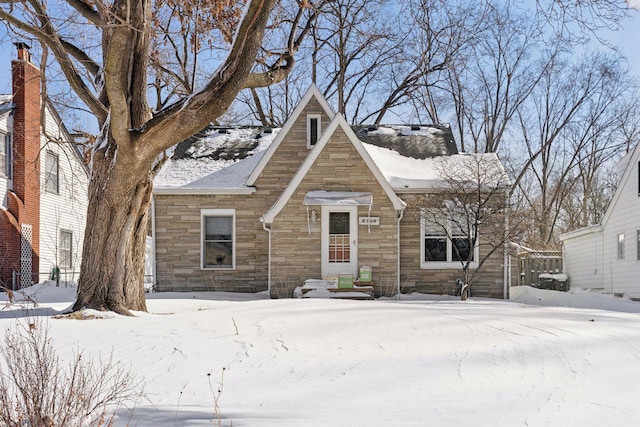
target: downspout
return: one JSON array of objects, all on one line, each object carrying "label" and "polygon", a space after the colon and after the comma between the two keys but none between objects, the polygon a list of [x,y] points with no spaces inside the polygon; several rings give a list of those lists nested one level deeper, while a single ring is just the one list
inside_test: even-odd
[{"label": "downspout", "polygon": [[271,295],[271,242],[271,231],[270,227],[268,227],[263,218],[260,218],[261,221],[263,226],[263,229],[268,232],[268,291],[270,297]]},{"label": "downspout", "polygon": [[503,299],[509,299],[510,269],[510,258],[508,253],[509,239],[509,216],[510,210],[509,199],[509,192],[505,191],[505,218],[504,253],[504,257],[503,288]]},{"label": "downspout", "polygon": [[155,195],[153,195],[151,199],[151,223],[152,245],[152,282],[155,287],[157,284],[157,277],[156,248],[156,229],[155,206]]},{"label": "downspout", "polygon": [[404,214],[404,209],[399,211],[397,223],[397,299],[399,302],[400,298],[401,280],[400,275],[401,271],[400,244],[401,243],[400,234],[401,229],[400,224]]}]

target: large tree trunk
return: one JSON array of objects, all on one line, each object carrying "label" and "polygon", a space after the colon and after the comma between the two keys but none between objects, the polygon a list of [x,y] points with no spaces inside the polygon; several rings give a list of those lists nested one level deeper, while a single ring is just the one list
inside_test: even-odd
[{"label": "large tree trunk", "polygon": [[109,144],[109,148],[95,152],[92,164],[92,176],[89,189],[89,205],[83,251],[83,264],[79,279],[77,297],[73,310],[88,308],[100,310],[110,310],[120,314],[131,315],[129,310],[146,311],[143,282],[144,271],[145,242],[148,226],[147,214],[151,198],[152,180],[149,168],[136,159],[135,152],[124,149],[115,150],[115,144]]}]

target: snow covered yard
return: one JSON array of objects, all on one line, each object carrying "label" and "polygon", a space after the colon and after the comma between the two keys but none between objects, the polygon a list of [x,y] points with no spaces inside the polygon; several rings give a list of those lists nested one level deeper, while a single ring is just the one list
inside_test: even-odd
[{"label": "snow covered yard", "polygon": [[[146,383],[147,400],[139,401],[132,416],[121,410],[117,426],[185,426],[214,425],[212,384],[216,391],[223,366],[225,370],[220,405],[223,425],[244,426],[596,426],[635,426],[640,416],[640,303],[582,291],[565,293],[527,288],[512,288],[513,301],[471,299],[467,302],[418,294],[399,302],[394,300],[359,301],[302,299],[270,300],[265,295],[209,294],[150,294],[148,300],[149,313],[139,313],[134,319],[106,313],[103,319],[84,320],[54,319],[51,315],[68,308],[74,297],[72,288],[31,287],[40,307],[33,312],[44,317],[58,353],[67,360],[78,347],[94,357],[112,355],[130,366]],[[0,301],[0,323],[4,330],[26,315],[21,308],[5,306],[4,295]]]}]

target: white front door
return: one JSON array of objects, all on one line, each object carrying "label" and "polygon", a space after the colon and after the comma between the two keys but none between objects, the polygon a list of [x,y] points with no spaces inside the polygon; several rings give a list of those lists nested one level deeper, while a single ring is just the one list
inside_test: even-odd
[{"label": "white front door", "polygon": [[358,206],[322,206],[321,218],[322,228],[322,278],[333,278],[342,273],[350,273],[354,275],[354,280],[357,276],[357,270],[358,212]]}]

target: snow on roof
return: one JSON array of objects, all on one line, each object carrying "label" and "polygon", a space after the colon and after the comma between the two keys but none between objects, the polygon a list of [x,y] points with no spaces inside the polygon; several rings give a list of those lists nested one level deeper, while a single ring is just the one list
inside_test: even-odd
[{"label": "snow on roof", "polygon": [[[275,128],[271,133],[260,133],[258,129],[216,129],[210,127],[186,143],[179,145],[173,156],[162,169],[155,179],[155,187],[160,190],[167,189],[202,190],[231,190],[246,189],[246,181],[280,130]],[[422,158],[409,157],[394,150],[362,142],[364,147],[394,190],[404,191],[446,188],[446,179],[442,171],[459,171],[462,175],[481,159],[485,166],[495,177],[493,184],[508,185],[509,179],[498,157],[494,154],[456,154]],[[430,126],[412,130],[411,126],[395,127],[379,127],[374,132],[397,134],[402,127],[402,132],[442,132]],[[462,177],[473,181],[473,176]],[[244,151],[236,149],[243,146]]]},{"label": "snow on roof", "polygon": [[466,153],[420,159],[403,156],[392,150],[364,143],[365,147],[389,183],[395,190],[406,190],[447,188],[446,182],[450,179],[460,179],[474,181],[476,177],[473,168],[477,168],[481,161],[488,179],[486,185],[509,185],[509,179],[500,161],[495,153],[483,154],[466,154]]},{"label": "snow on roof", "polygon": [[[176,188],[180,187],[189,188],[238,188],[244,185],[246,179],[277,134],[280,129],[273,129],[270,133],[264,132],[260,133],[257,129],[225,129],[223,133],[218,129],[204,133],[205,136],[193,139],[182,154],[176,148],[176,153],[163,167],[154,180],[155,188]],[[237,151],[232,158],[223,158],[217,154],[225,151],[225,147],[238,143],[246,144],[250,142],[257,144],[253,148],[241,154]]]}]

